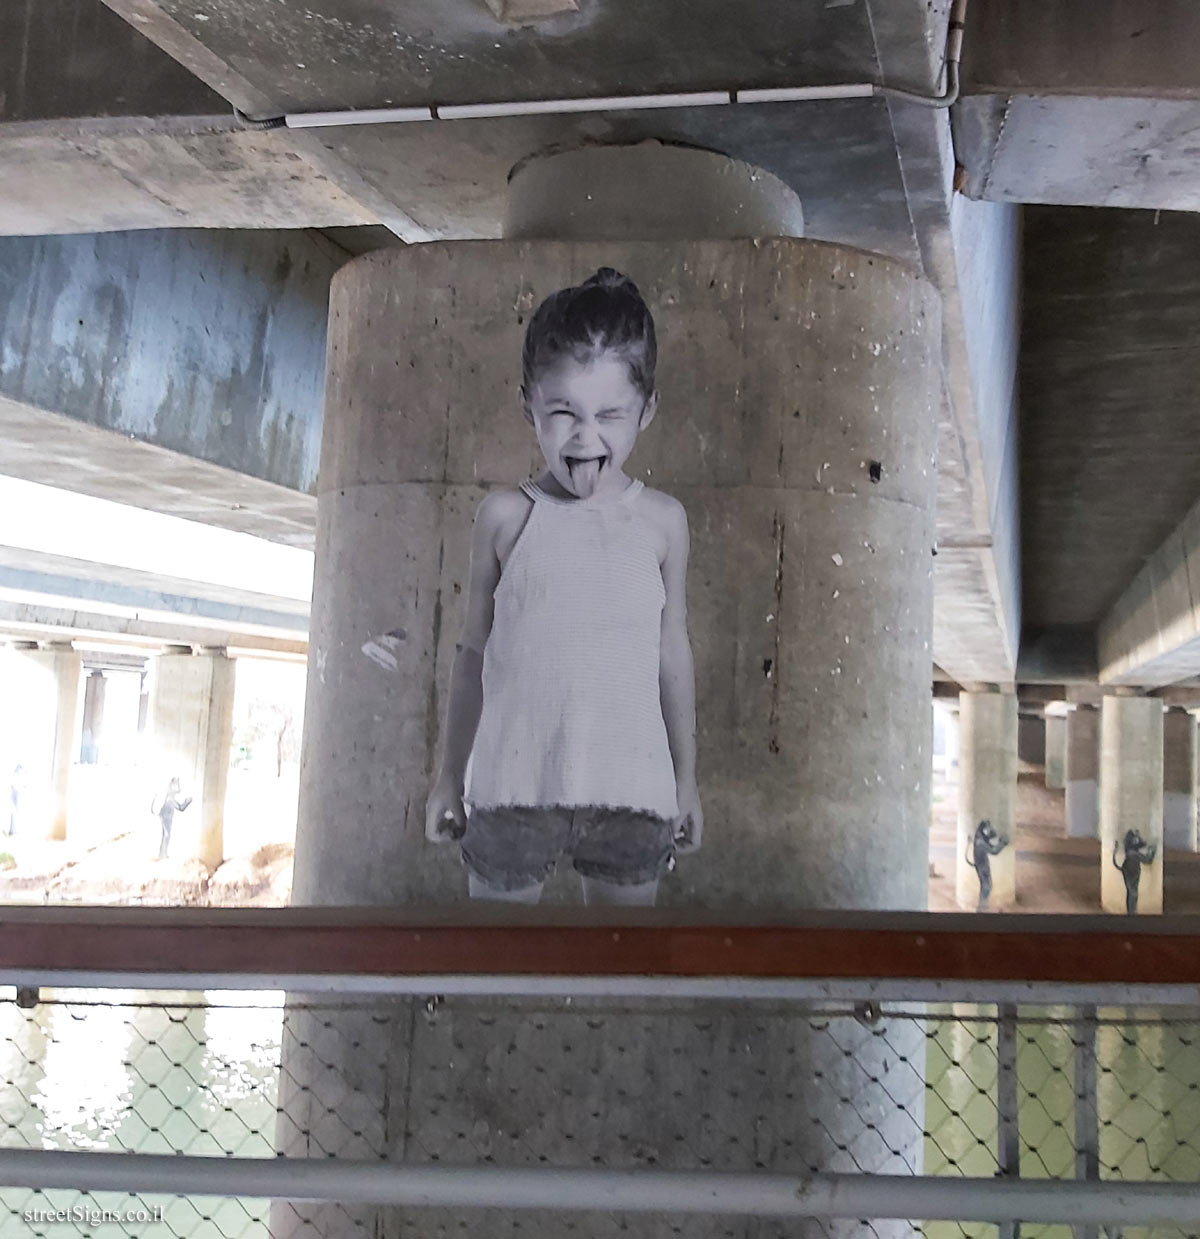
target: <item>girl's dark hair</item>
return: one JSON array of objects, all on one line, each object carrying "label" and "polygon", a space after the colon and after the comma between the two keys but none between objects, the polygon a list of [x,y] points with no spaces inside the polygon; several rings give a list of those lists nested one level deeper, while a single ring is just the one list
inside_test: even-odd
[{"label": "girl's dark hair", "polygon": [[537,308],[526,329],[522,358],[524,390],[529,393],[541,372],[566,355],[582,361],[606,351],[618,352],[627,363],[633,383],[647,400],[654,392],[657,349],[653,318],[635,283],[617,270],[604,266],[583,283],[551,294]]}]

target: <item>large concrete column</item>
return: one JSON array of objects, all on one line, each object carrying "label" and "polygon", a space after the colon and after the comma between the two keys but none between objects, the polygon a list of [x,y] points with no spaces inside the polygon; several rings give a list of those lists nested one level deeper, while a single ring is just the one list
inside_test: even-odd
[{"label": "large concrete column", "polygon": [[1012,907],[1016,898],[1015,867],[1015,801],[1017,777],[1018,710],[1016,695],[998,691],[965,691],[960,694],[960,766],[956,874],[956,900],[961,907],[994,910]]},{"label": "large concrete column", "polygon": [[1067,740],[1067,720],[1065,715],[1046,713],[1045,718],[1045,785],[1050,790],[1062,790],[1065,786],[1066,746]]},{"label": "large concrete column", "polygon": [[1100,713],[1094,706],[1081,704],[1073,707],[1067,717],[1066,732],[1066,790],[1065,799],[1067,834],[1072,837],[1093,838],[1097,836],[1099,807],[1099,769]]},{"label": "large concrete column", "polygon": [[1196,800],[1197,726],[1195,718],[1185,708],[1171,707],[1165,713],[1163,723],[1163,844],[1166,849],[1197,851],[1197,804]]},{"label": "large concrete column", "polygon": [[185,813],[175,815],[170,853],[176,857],[196,856],[213,869],[223,860],[223,816],[233,723],[235,664],[222,649],[206,649],[194,655],[189,647],[171,647],[154,660],[151,678],[149,713],[154,791],[162,791],[171,777],[180,778],[182,794],[195,800]]},{"label": "large concrete column", "polygon": [[[462,627],[472,512],[489,487],[513,485],[541,464],[518,402],[523,324],[544,295],[614,265],[636,280],[655,314],[659,335],[660,412],[631,457],[631,472],[682,500],[690,519],[689,624],[696,661],[699,777],[708,825],[703,849],[664,880],[659,903],[689,911],[786,921],[817,907],[923,908],[927,883],[932,528],[938,343],[936,298],[913,272],[882,257],[798,239],[436,243],[362,257],[334,279],[294,902],[315,904],[424,905],[465,901],[466,880],[454,850],[425,844],[422,826],[454,648]],[[468,1010],[418,1018],[390,1052],[411,1067],[386,1090],[390,1113],[357,1124],[364,1155],[461,1156],[450,1127],[423,1112],[419,1084],[429,1064],[451,1060],[472,1087],[454,1087],[454,1122],[519,1162],[530,1150],[501,1134],[538,1128],[562,1165],[593,1154],[613,1165],[637,1165],[615,1122],[568,1141],[566,1111],[549,1113],[507,1081],[496,1047],[526,1037],[527,1005],[497,1002],[495,1036]],[[679,1016],[712,1030],[689,1041],[687,1090],[645,1095],[645,1146],[662,1165],[688,1165],[708,1112],[771,1133],[770,1164],[832,1164],[830,1136],[847,1147],[864,1122],[811,1080],[828,1058],[828,1080],[846,1071],[842,1050],[803,1021],[782,1017],[767,1022],[804,1078],[793,1102],[761,1092],[748,1059],[743,1101],[730,1100],[728,1046],[764,1019],[718,1003]],[[584,1019],[557,1013],[574,1053],[539,1058],[556,1090],[611,1108],[602,1081],[622,1073],[616,1044],[636,1036],[639,1074],[670,1075],[673,1018],[653,1004],[627,1005]],[[887,1162],[886,1141],[919,1159],[920,1075],[861,1027],[846,1034],[881,1085],[857,1095],[885,1136],[865,1158]],[[585,211],[587,178],[559,178],[555,197],[539,173],[541,203],[559,201],[561,232]],[[669,188],[638,152],[616,184],[668,203]],[[499,1234],[500,1221],[467,1213],[454,1219],[455,1234]],[[306,1112],[300,1126],[313,1153],[324,1144],[321,1113]],[[724,1138],[719,1168],[749,1168],[743,1148]],[[579,902],[568,874],[548,886],[547,900]],[[557,1223],[525,1216],[524,1233],[558,1234]],[[721,180],[732,161],[695,151]],[[660,1233],[647,1219],[627,1219],[633,1236]],[[375,1069],[365,1056],[348,1066],[365,1080]]]},{"label": "large concrete column", "polygon": [[[21,821],[24,828],[34,830],[47,839],[66,839],[70,781],[79,722],[79,689],[81,657],[68,642],[55,642],[38,649],[36,643],[19,642],[6,650],[7,717],[3,722],[10,768],[1,773],[6,780],[18,762],[23,768]],[[7,829],[7,818],[0,827]]]},{"label": "large concrete column", "polygon": [[[1128,886],[1137,891],[1136,910],[1139,914],[1162,912],[1163,708],[1161,699],[1137,696],[1105,695],[1102,708],[1100,779],[1101,902],[1104,912],[1126,913]],[[1125,867],[1124,875],[1114,866],[1114,854]]]}]

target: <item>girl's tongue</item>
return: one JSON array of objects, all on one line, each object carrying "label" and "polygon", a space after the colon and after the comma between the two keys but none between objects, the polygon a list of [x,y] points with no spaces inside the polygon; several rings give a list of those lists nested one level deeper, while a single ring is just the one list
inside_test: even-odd
[{"label": "girl's tongue", "polygon": [[588,498],[595,492],[605,458],[601,457],[590,459],[568,457],[567,462],[573,489],[580,498]]}]

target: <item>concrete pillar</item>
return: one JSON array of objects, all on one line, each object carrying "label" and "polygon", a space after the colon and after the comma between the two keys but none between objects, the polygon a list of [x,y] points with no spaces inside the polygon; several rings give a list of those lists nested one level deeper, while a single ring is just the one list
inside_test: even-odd
[{"label": "concrete pillar", "polygon": [[180,778],[182,795],[193,797],[193,804],[174,820],[171,848],[172,857],[196,856],[212,869],[223,860],[223,815],[233,724],[235,664],[221,648],[211,648],[194,655],[189,647],[170,647],[154,660],[150,686],[149,727],[151,733],[153,785],[150,795],[164,790],[170,777]]},{"label": "concrete pillar", "polygon": [[1012,907],[1016,898],[1015,867],[1015,803],[1017,776],[1018,711],[1016,695],[997,691],[965,691],[960,694],[960,784],[959,788],[956,875],[956,899],[960,907],[992,911]]},{"label": "concrete pillar", "polygon": [[1047,714],[1045,716],[1045,785],[1049,790],[1062,790],[1065,786],[1065,775],[1067,732],[1067,718],[1063,714]]},{"label": "concrete pillar", "polygon": [[[4,721],[10,768],[1,773],[7,779],[18,762],[22,768],[18,830],[33,830],[43,837],[55,840],[66,839],[70,783],[79,719],[79,685],[82,659],[69,642],[56,642],[39,649],[35,643],[14,643],[7,652],[7,717]],[[13,709],[13,703],[20,703],[19,711]],[[7,818],[0,827],[8,828]]]},{"label": "concrete pillar", "polygon": [[[1139,696],[1106,695],[1102,705],[1100,779],[1101,902],[1104,912],[1126,913],[1128,891],[1136,891],[1136,913],[1162,913],[1163,707],[1160,699]],[[1115,861],[1123,865],[1124,872],[1118,871]]]},{"label": "concrete pillar", "polygon": [[99,760],[107,682],[103,670],[94,669],[89,672],[85,682],[80,758],[82,764],[96,764]]},{"label": "concrete pillar", "polygon": [[[659,240],[432,243],[358,258],[334,278],[294,900],[303,904],[424,905],[465,901],[466,879],[453,849],[425,845],[422,824],[455,644],[462,629],[472,513],[483,494],[542,467],[517,401],[524,321],[546,294],[612,265],[633,277],[655,313],[659,335],[659,416],[640,438],[628,469],[683,502],[690,520],[689,623],[696,663],[699,779],[708,823],[703,848],[664,881],[659,903],[717,917],[748,914],[785,921],[815,907],[923,908],[927,890],[932,526],[938,342],[936,298],[913,272],[880,256],[799,240],[672,240],[700,235],[693,226]],[[680,1015],[713,1029],[690,1042],[688,1090],[644,1096],[658,1116],[650,1141],[663,1165],[685,1165],[688,1146],[674,1142],[708,1109],[737,1126],[769,1106],[773,1144],[794,1164],[834,1164],[814,1113],[845,1147],[863,1121],[804,1083],[787,1104],[756,1093],[748,1060],[742,1102],[704,1089],[733,1070],[724,1042],[746,1021],[745,1011],[709,1003]],[[466,1014],[426,1022],[418,1011],[419,1034],[401,1033],[389,1052],[413,1068],[395,1080],[420,1081],[432,1054],[483,1082],[463,1099],[466,1130],[503,1133],[537,1123],[565,1165],[576,1151],[626,1164],[615,1124],[572,1144],[549,1113],[537,1116],[486,1067],[500,1044]],[[596,1071],[615,1079],[622,1036],[637,1037],[639,1074],[668,1079],[673,1034],[661,1008],[625,1004],[563,1025],[576,1052],[543,1062],[558,1088],[584,1097]],[[866,1029],[847,1034],[881,1086],[856,1094],[893,1147],[907,1148],[919,1166],[919,1137],[884,1089],[900,1088],[910,1115],[921,1112],[920,1076]],[[590,184],[573,158],[558,178],[537,173],[538,194],[515,203],[509,217],[519,231],[537,206],[537,230],[577,236]],[[445,1130],[428,1126],[407,1087],[381,1088],[392,1110],[366,1123],[360,1155],[401,1154],[405,1143],[442,1155]],[[829,1037],[790,1017],[777,1025],[806,1080],[827,1062],[832,1080],[846,1062]],[[672,200],[660,168],[639,149],[617,175],[605,151],[606,182],[658,203]],[[533,1012],[527,1004],[494,1003],[501,1026],[518,1034]],[[498,1220],[464,1212],[454,1234],[498,1234]],[[319,1152],[321,1114],[305,1115],[300,1146]],[[559,875],[546,900],[578,902],[570,875]],[[676,209],[692,215],[703,197],[674,190]],[[732,160],[693,151],[722,180]],[[720,1168],[751,1167],[728,1140]],[[558,1233],[558,1225],[525,1217],[534,1235]],[[659,1232],[646,1219],[627,1219],[633,1236]],[[347,1067],[375,1080],[366,1056]],[[761,182],[737,175],[747,193]]]},{"label": "concrete pillar", "polygon": [[1165,712],[1163,724],[1163,842],[1166,849],[1197,851],[1197,812],[1196,793],[1197,727],[1195,718],[1185,708],[1171,707]]},{"label": "concrete pillar", "polygon": [[1067,717],[1066,732],[1066,780],[1065,799],[1067,834],[1072,837],[1095,838],[1097,834],[1099,807],[1099,768],[1100,712],[1093,705],[1075,705]]},{"label": "concrete pillar", "polygon": [[957,787],[960,780],[960,726],[961,722],[959,708],[955,707],[947,710],[946,743],[947,774],[946,778],[947,784]]}]

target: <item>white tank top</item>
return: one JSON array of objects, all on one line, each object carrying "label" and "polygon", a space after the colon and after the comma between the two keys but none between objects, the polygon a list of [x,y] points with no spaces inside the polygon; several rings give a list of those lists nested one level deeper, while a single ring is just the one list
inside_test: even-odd
[{"label": "white tank top", "polygon": [[493,624],[483,655],[483,707],[466,776],[465,798],[473,807],[541,806],[630,808],[671,819],[677,814],[676,785],[659,690],[660,635],[665,590],[654,542],[633,501],[644,487],[636,479],[619,495],[567,501],[550,495],[530,481],[520,487],[534,504],[495,588]]}]

